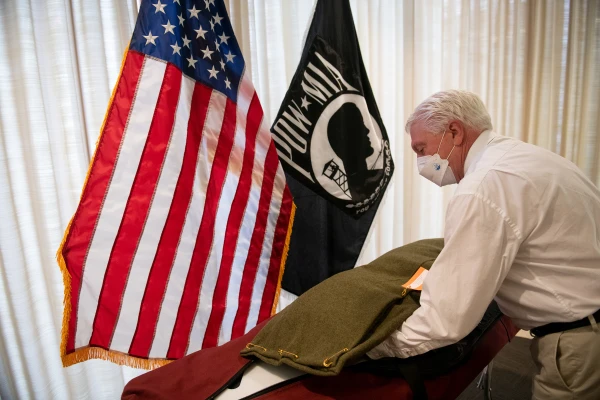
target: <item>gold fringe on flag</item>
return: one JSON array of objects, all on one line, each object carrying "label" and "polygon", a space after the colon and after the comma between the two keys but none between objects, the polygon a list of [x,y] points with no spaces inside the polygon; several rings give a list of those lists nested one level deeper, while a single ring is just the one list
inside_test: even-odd
[{"label": "gold fringe on flag", "polygon": [[294,220],[296,208],[295,204],[292,201],[292,206],[285,243],[283,251],[279,274],[273,305],[271,312],[271,316],[276,314],[276,311],[278,303],[281,290],[281,286],[289,249],[289,247]]},{"label": "gold fringe on flag", "polygon": [[67,355],[62,356],[63,365],[65,367],[92,359],[100,359],[112,362],[116,364],[134,368],[150,370],[163,366],[172,362],[174,360],[160,359],[148,359],[135,357],[128,354],[112,350],[108,350],[98,347],[86,347],[84,348],[78,349],[74,352]]},{"label": "gold fringe on flag", "polygon": [[[66,349],[69,323],[71,315],[71,279],[62,252],[65,243],[73,220],[73,217],[68,225],[56,255],[57,261],[62,274],[64,287],[63,310],[63,316],[61,332],[60,354],[64,368],[75,363],[67,364],[65,363]],[[87,183],[87,176],[86,181]]]}]

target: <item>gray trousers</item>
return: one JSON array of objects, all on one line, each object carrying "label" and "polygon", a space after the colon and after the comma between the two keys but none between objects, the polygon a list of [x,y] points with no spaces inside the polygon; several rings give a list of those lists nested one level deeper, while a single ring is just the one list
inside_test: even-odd
[{"label": "gray trousers", "polygon": [[533,339],[530,348],[532,356],[538,370],[533,382],[533,399],[538,400],[552,399],[560,400],[565,399],[600,400],[600,328],[591,316],[592,325],[567,331],[556,333]]}]

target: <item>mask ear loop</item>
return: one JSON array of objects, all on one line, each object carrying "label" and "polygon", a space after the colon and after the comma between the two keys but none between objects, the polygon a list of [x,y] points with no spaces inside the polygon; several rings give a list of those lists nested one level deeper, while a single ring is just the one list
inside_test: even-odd
[{"label": "mask ear loop", "polygon": [[454,145],[447,157],[446,160],[449,160],[449,158],[451,155],[455,147],[455,145]]},{"label": "mask ear loop", "polygon": [[[441,142],[442,142],[445,135],[446,130],[445,129],[441,139],[436,153],[439,155],[439,150],[441,146]],[[451,155],[455,147],[455,145],[454,145],[447,157],[446,160],[449,160],[449,158]]]},{"label": "mask ear loop", "polygon": [[442,137],[438,146],[438,148],[436,152],[438,155],[439,153],[439,151],[441,147],[441,144],[445,135],[446,130],[444,130]]}]

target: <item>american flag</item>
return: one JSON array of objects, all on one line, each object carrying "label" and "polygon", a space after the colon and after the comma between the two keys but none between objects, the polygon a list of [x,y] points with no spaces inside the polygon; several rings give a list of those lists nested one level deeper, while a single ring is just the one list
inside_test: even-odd
[{"label": "american flag", "polygon": [[79,204],[58,253],[66,284],[62,353],[64,366],[95,357],[135,366],[153,367],[203,348],[219,345],[243,334],[271,314],[281,278],[294,207],[263,112],[242,57],[222,0],[143,0],[138,19],[106,117]]}]

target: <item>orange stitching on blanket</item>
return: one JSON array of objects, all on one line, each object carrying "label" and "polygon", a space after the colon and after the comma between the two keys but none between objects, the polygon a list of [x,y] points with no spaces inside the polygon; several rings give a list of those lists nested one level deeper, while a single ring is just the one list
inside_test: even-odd
[{"label": "orange stitching on blanket", "polygon": [[296,354],[280,349],[279,348],[278,353],[281,355],[279,356],[283,356],[283,353],[289,354],[293,356],[297,359],[299,356]]},{"label": "orange stitching on blanket", "polygon": [[251,349],[252,347],[256,347],[262,349],[265,353],[267,350],[267,349],[261,346],[253,344],[254,343],[248,343],[246,346],[247,349]]},{"label": "orange stitching on blanket", "polygon": [[344,348],[333,355],[323,360],[323,366],[328,367],[329,367],[334,363],[332,362],[328,362],[328,360],[330,360],[340,354],[346,352],[350,350],[348,348]]}]

